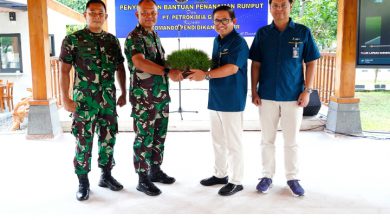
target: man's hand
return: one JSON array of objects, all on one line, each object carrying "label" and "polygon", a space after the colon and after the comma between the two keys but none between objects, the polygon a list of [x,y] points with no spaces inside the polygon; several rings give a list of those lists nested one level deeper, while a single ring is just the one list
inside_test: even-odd
[{"label": "man's hand", "polygon": [[126,105],[126,93],[122,93],[122,95],[118,98],[117,105],[119,105],[120,107],[124,107],[122,106]]},{"label": "man's hand", "polygon": [[171,80],[174,81],[181,81],[183,80],[182,71],[175,69],[171,69],[168,75]]},{"label": "man's hand", "polygon": [[257,92],[252,92],[252,103],[257,106],[261,106],[261,99]]},{"label": "man's hand", "polygon": [[64,109],[69,112],[74,113],[76,109],[76,103],[72,100],[68,98],[65,98],[63,99]]},{"label": "man's hand", "polygon": [[192,69],[190,70],[192,74],[187,77],[190,81],[194,80],[197,81],[201,81],[205,79],[206,73],[204,71],[197,69]]},{"label": "man's hand", "polygon": [[297,102],[298,106],[302,107],[306,107],[308,105],[310,98],[310,94],[308,92],[304,91],[300,94],[300,95]]}]

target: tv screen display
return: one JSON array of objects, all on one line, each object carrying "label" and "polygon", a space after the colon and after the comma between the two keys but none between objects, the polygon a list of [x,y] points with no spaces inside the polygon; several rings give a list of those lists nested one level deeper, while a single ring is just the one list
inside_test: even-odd
[{"label": "tv screen display", "polygon": [[359,0],[358,35],[357,62],[357,66],[364,67],[390,67],[390,0]]}]

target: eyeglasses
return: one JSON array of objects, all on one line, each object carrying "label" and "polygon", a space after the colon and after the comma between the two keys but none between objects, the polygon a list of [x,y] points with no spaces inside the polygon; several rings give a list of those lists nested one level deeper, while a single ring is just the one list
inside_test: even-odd
[{"label": "eyeglasses", "polygon": [[279,5],[275,4],[273,4],[272,3],[271,8],[276,10],[277,9],[282,9],[283,10],[288,8],[288,5],[286,4]]},{"label": "eyeglasses", "polygon": [[149,16],[149,15],[153,17],[157,15],[157,12],[153,11],[154,12],[142,12],[140,13],[142,17],[146,17]]},{"label": "eyeglasses", "polygon": [[229,19],[223,18],[225,19],[214,19],[213,21],[214,25],[217,25],[223,23],[221,24],[226,25],[233,19]]},{"label": "eyeglasses", "polygon": [[87,14],[92,17],[100,17],[101,18],[105,16],[107,14],[100,12],[101,13],[89,12]]}]

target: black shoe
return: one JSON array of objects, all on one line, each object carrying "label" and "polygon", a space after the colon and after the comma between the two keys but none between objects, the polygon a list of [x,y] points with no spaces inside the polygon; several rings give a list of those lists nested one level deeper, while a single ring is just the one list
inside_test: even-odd
[{"label": "black shoe", "polygon": [[169,176],[161,170],[159,165],[152,165],[149,173],[150,179],[153,182],[158,182],[166,184],[171,184],[175,182],[175,178]]},{"label": "black shoe", "polygon": [[243,186],[241,185],[237,185],[230,183],[227,184],[221,188],[218,192],[219,195],[224,196],[229,196],[234,194],[242,190],[243,190]]},{"label": "black shoe", "polygon": [[101,187],[107,187],[111,190],[114,191],[118,191],[123,189],[123,185],[120,184],[111,174],[111,170],[106,169],[102,169],[102,174],[98,185]]},{"label": "black shoe", "polygon": [[160,189],[155,186],[150,180],[148,176],[145,174],[141,174],[140,172],[139,177],[139,182],[136,188],[139,191],[143,192],[148,195],[151,196],[156,196],[160,194],[162,194],[161,193]]},{"label": "black shoe", "polygon": [[212,177],[204,179],[200,181],[200,184],[206,186],[210,186],[218,184],[227,184],[228,182],[228,178],[227,176],[222,178],[218,178],[214,176],[212,176]]},{"label": "black shoe", "polygon": [[89,182],[87,174],[82,174],[84,175],[78,175],[79,183],[79,188],[76,194],[76,196],[77,200],[81,201],[86,200],[88,200],[89,196],[89,194],[90,190],[89,185],[90,187]]}]

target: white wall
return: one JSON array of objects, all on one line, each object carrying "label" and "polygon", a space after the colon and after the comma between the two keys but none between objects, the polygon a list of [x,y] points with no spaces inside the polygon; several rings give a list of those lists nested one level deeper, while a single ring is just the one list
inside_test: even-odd
[{"label": "white wall", "polygon": [[30,58],[29,35],[28,20],[28,16],[27,12],[16,12],[16,21],[9,21],[9,13],[0,13],[0,34],[20,33],[21,37],[22,62],[23,68],[23,72],[19,73],[0,73],[0,79],[6,80],[14,82],[14,104],[22,98],[28,95],[26,88],[31,88],[32,81],[31,80],[31,63]]},{"label": "white wall", "polygon": [[23,69],[23,73],[19,73],[22,74],[30,72],[31,72],[30,53],[29,45],[28,18],[27,12],[16,12],[16,21],[10,21],[9,18],[9,14],[7,13],[0,13],[0,23],[1,21],[0,29],[0,33],[3,34],[12,34],[10,33],[17,34],[21,33],[21,47],[22,53]]},{"label": "white wall", "polygon": [[57,12],[53,10],[49,9],[48,12],[48,30],[49,34],[54,34],[55,44],[55,55],[57,58],[60,54],[61,45],[63,40],[66,35],[66,25],[74,24],[78,25],[81,24],[77,21]]}]

